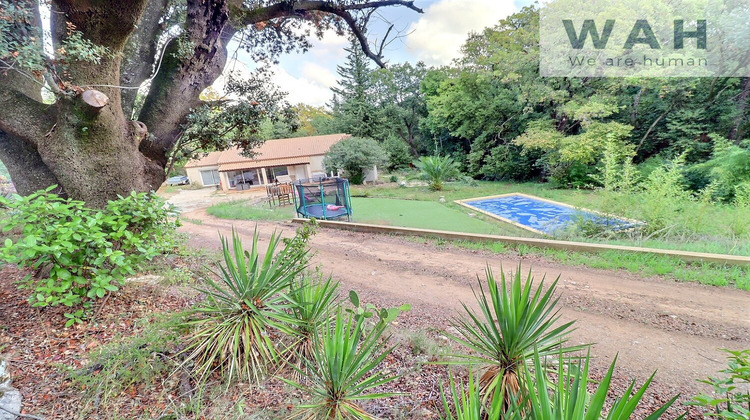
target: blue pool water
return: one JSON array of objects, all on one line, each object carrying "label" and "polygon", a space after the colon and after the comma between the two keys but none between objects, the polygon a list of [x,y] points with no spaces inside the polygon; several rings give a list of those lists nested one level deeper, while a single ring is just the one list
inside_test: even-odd
[{"label": "blue pool water", "polygon": [[553,234],[557,231],[573,225],[575,221],[581,218],[593,221],[604,226],[610,230],[616,231],[635,227],[641,224],[637,222],[577,209],[567,206],[522,195],[515,195],[467,200],[463,203],[469,206],[514,222],[545,234]]}]

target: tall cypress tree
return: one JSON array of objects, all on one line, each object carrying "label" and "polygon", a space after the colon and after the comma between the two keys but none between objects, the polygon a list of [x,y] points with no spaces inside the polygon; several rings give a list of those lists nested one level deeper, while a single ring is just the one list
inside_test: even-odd
[{"label": "tall cypress tree", "polygon": [[333,110],[334,124],[338,131],[345,132],[358,137],[364,137],[379,138],[378,134],[381,129],[379,112],[374,102],[373,95],[373,89],[372,70],[369,65],[369,60],[352,39],[350,47],[345,49],[348,53],[346,64],[337,67],[337,72],[339,76],[338,87],[332,88],[334,95],[331,105]]}]

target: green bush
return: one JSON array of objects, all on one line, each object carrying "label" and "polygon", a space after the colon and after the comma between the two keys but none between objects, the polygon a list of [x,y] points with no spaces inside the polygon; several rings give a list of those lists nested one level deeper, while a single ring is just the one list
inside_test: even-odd
[{"label": "green bush", "polygon": [[[491,395],[485,394],[470,372],[468,387],[465,392],[461,383],[456,383],[451,377],[448,398],[444,389],[441,393],[445,414],[442,418],[446,420],[472,420],[495,419],[516,420],[592,420],[598,419],[619,420],[627,420],[633,418],[633,414],[653,379],[653,375],[633,393],[635,382],[633,381],[623,394],[617,397],[609,410],[604,407],[607,397],[611,392],[611,381],[616,362],[615,358],[601,382],[591,379],[589,374],[590,360],[589,355],[576,361],[564,360],[562,353],[558,354],[556,382],[547,375],[550,369],[544,366],[545,362],[538,352],[531,355],[533,369],[524,369],[523,374],[526,382],[534,385],[526,396],[513,395],[508,399],[507,394],[512,391],[494,384]],[[678,397],[672,399],[648,415],[645,419],[650,420],[659,419]],[[598,384],[593,394],[589,394],[589,389],[593,384]]]},{"label": "green bush", "polygon": [[[300,410],[291,418],[310,419],[376,419],[365,411],[356,401],[384,398],[395,394],[383,391],[382,387],[398,378],[397,376],[389,376],[377,371],[378,367],[392,351],[381,338],[389,323],[393,321],[401,311],[408,310],[409,306],[377,310],[371,305],[360,306],[357,294],[352,291],[349,295],[355,308],[347,314],[340,308],[335,314],[333,325],[324,325],[315,336],[311,359],[305,359],[306,371],[295,368],[301,375],[308,375],[309,385],[287,380],[283,380],[288,384],[305,392],[314,398],[310,403],[299,406]],[[375,314],[380,318],[371,329],[365,327],[365,322]]]},{"label": "green bush", "polygon": [[643,202],[641,220],[646,222],[645,228],[647,233],[652,233],[666,229],[675,225],[676,215],[681,214],[692,199],[691,194],[685,188],[685,182],[683,174],[684,162],[684,155],[652,171],[643,183],[643,191],[642,198]]},{"label": "green bush", "polygon": [[398,169],[407,168],[412,161],[413,157],[406,142],[400,138],[394,136],[390,136],[384,141],[383,146],[388,156],[388,169],[393,170]]},{"label": "green bush", "polygon": [[743,197],[746,193],[745,189],[750,180],[750,144],[744,142],[742,146],[734,145],[728,140],[715,134],[710,135],[714,140],[714,148],[712,156],[708,161],[691,166],[686,172],[694,189],[709,188],[711,199],[726,203],[732,203],[739,195],[741,203]]},{"label": "green bush", "polygon": [[[109,292],[116,291],[127,275],[133,274],[135,266],[175,246],[173,233],[178,223],[170,220],[174,210],[153,194],[135,193],[111,202],[102,210],[86,208],[84,202],[64,198],[51,193],[52,187],[25,197],[16,197],[12,200],[0,199],[0,205],[9,209],[1,229],[5,232],[13,231],[22,235],[18,240],[6,239],[1,254],[4,261],[33,269],[35,275],[29,275],[20,287],[32,290],[28,301],[34,306],[81,305],[88,306],[93,299],[102,298]],[[68,314],[68,326],[80,320],[83,310]]]},{"label": "green bush", "polygon": [[377,165],[383,166],[387,161],[387,155],[379,143],[370,138],[354,137],[350,137],[339,142],[333,145],[325,156],[323,163],[327,172],[343,170],[352,184],[362,184],[367,170]]},{"label": "green bush", "polygon": [[334,313],[333,309],[338,293],[339,283],[333,281],[331,277],[324,281],[320,272],[307,273],[298,280],[294,282],[289,293],[289,297],[295,304],[292,309],[292,314],[296,320],[293,327],[296,331],[297,340],[293,348],[293,358],[295,366],[303,368],[303,360],[312,358],[314,354],[313,348],[315,336],[320,333],[321,328],[330,325],[333,320]]},{"label": "green bush", "polygon": [[688,404],[700,406],[712,411],[708,416],[724,419],[731,419],[744,420],[750,418],[750,392],[747,387],[750,383],[750,349],[735,351],[723,349],[728,355],[728,368],[718,372],[725,374],[723,378],[712,377],[699,381],[713,386],[714,396],[703,394],[697,396]]}]

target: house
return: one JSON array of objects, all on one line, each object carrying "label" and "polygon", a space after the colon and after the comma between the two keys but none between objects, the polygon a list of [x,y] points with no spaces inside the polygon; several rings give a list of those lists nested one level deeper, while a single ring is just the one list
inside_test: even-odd
[{"label": "house", "polygon": [[192,185],[213,186],[220,185],[224,191],[248,189],[257,186],[262,186],[279,182],[287,182],[305,178],[312,178],[315,173],[324,173],[323,158],[332,145],[351,136],[347,134],[333,134],[329,135],[268,140],[255,150],[256,156],[252,158],[242,156],[239,147],[219,152],[213,152],[200,159],[190,161],[185,165],[186,173]]}]

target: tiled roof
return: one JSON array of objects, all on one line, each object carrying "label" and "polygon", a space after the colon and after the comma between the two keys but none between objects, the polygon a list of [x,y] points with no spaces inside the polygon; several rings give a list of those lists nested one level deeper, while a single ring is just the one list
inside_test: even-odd
[{"label": "tiled roof", "polygon": [[254,160],[247,160],[243,162],[237,162],[220,165],[218,171],[228,171],[259,168],[266,167],[287,166],[309,164],[310,162],[309,157],[301,157],[299,158],[286,158],[276,159]]},{"label": "tiled roof", "polygon": [[[333,134],[327,135],[268,140],[255,150],[257,154],[253,159],[241,156],[241,152],[237,147],[221,152],[212,152],[202,159],[189,161],[185,167],[220,166],[219,170],[230,170],[225,168],[226,164],[243,163],[247,164],[252,162],[255,166],[242,165],[243,168],[247,168],[267,166],[292,165],[296,163],[286,163],[286,159],[298,160],[304,157],[308,158],[305,163],[309,163],[309,156],[324,155],[332,145],[351,135],[345,134]],[[269,162],[260,163],[260,161],[274,160],[273,165]]]},{"label": "tiled roof", "polygon": [[223,152],[219,151],[217,152],[211,152],[207,155],[200,159],[196,159],[188,161],[185,166],[187,168],[193,167],[214,166],[218,165],[218,160],[220,156]]}]

